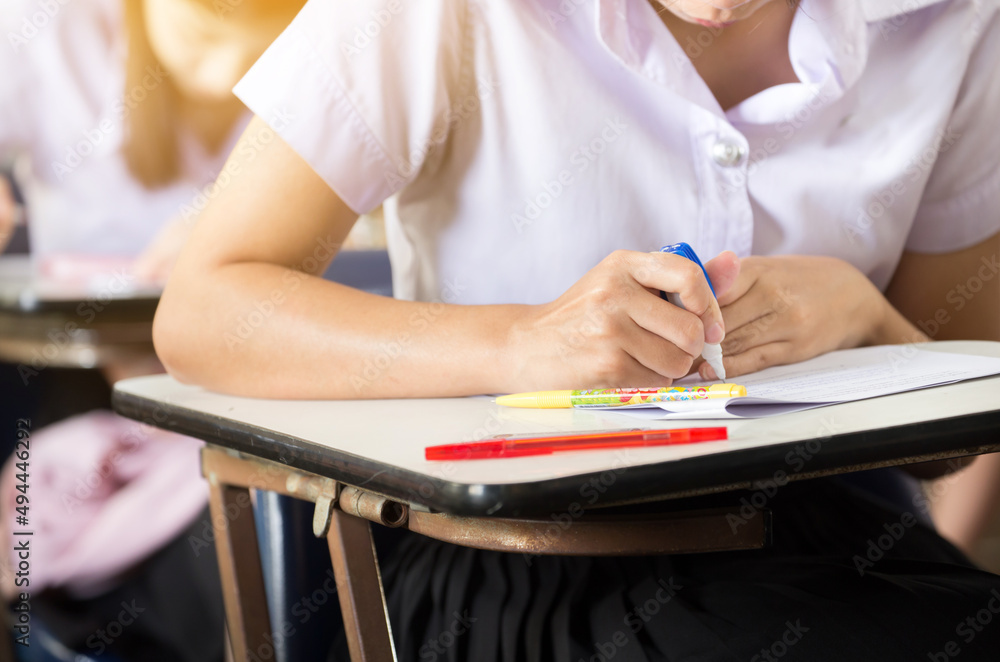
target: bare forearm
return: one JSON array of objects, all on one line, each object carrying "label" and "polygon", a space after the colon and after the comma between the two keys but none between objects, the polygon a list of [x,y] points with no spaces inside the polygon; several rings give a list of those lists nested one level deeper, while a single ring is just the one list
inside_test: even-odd
[{"label": "bare forearm", "polygon": [[275,265],[243,262],[219,267],[199,279],[172,283],[163,297],[154,330],[157,350],[169,371],[180,379],[222,391],[246,396],[315,399],[340,399],[454,396],[507,391],[511,363],[506,357],[506,331],[524,306],[460,306],[437,302],[409,302],[373,295]]},{"label": "bare forearm", "polygon": [[869,343],[873,345],[887,345],[928,342],[932,339],[924,333],[906,318],[890,303],[886,300],[883,317]]},{"label": "bare forearm", "polygon": [[1000,279],[996,275],[997,258],[1000,253],[1000,233],[978,244],[954,253],[938,255],[904,253],[886,293],[887,298],[900,313],[915,324],[934,340],[954,340],[963,339],[1000,340]]},{"label": "bare forearm", "polygon": [[[914,342],[926,340],[973,339],[1000,340],[1000,279],[995,278],[991,267],[995,262],[1000,243],[1000,234],[973,246],[951,254],[935,255],[904,253],[893,279],[886,292],[891,311],[882,342],[893,343],[892,337],[906,337],[911,333]],[[973,457],[908,466],[907,471],[918,478],[929,479],[952,473],[971,462]],[[961,289],[964,284],[976,288],[976,297],[955,296],[965,291]]]},{"label": "bare forearm", "polygon": [[[872,339],[872,344],[902,344],[928,342],[933,340],[920,330],[891,305],[887,301],[885,317],[876,337]],[[962,458],[958,460],[938,461],[902,466],[902,470],[919,479],[927,480],[939,477],[961,469],[969,463],[971,459]]]}]

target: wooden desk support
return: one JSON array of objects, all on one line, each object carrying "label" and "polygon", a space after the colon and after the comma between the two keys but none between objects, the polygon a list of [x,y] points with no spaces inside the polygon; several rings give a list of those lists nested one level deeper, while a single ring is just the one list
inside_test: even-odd
[{"label": "wooden desk support", "polygon": [[[552,520],[464,517],[410,510],[408,506],[376,494],[271,461],[249,457],[211,445],[202,450],[202,469],[210,485],[210,506],[234,659],[242,662],[269,650],[270,625],[249,489],[268,490],[315,503],[314,534],[327,537],[352,661],[372,662],[396,659],[385,603],[383,587],[371,535],[370,520],[385,526],[401,527],[443,541],[483,549],[530,554],[575,555],[618,555],[671,554],[761,548],[770,540],[770,514],[766,512],[734,531],[726,519],[727,509],[608,517],[582,515],[564,528]],[[560,533],[552,536],[554,525]]]}]

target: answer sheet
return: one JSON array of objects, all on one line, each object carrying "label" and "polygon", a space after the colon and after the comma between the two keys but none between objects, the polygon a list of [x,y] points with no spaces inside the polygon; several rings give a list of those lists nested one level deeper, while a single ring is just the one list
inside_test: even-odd
[{"label": "answer sheet", "polygon": [[[729,381],[746,387],[748,395],[744,397],[666,402],[626,407],[609,407],[605,410],[645,419],[758,418],[845,402],[870,398],[1000,374],[1000,358],[930,351],[919,345],[866,347],[832,352],[801,363],[774,367]],[[679,386],[696,386],[716,383],[687,378],[674,383]]]}]

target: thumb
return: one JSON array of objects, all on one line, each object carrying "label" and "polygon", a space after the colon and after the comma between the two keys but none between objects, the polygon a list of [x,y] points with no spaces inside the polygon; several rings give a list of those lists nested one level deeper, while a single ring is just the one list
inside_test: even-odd
[{"label": "thumb", "polygon": [[731,251],[724,251],[704,265],[712,284],[717,298],[721,298],[732,286],[736,281],[740,271],[740,259]]}]

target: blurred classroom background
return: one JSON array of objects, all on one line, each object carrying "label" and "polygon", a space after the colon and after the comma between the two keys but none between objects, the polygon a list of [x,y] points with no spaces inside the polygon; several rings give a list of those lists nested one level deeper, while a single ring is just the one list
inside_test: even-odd
[{"label": "blurred classroom background", "polygon": [[[251,116],[230,90],[297,12],[305,0],[5,0],[0,9],[0,122],[0,459],[6,461],[0,479],[0,584],[5,604],[0,639],[0,659],[26,662],[159,661],[222,662],[224,638],[222,604],[205,483],[198,470],[200,442],[122,419],[110,413],[110,386],[118,379],[163,371],[151,348],[151,324],[158,294],[201,209],[219,185],[216,180]],[[392,294],[383,220],[378,210],[359,220],[324,276],[384,294]],[[313,620],[311,646],[325,651],[340,619],[335,599]],[[303,557],[299,550],[281,551],[280,531],[261,526],[263,542],[290,564]],[[28,573],[21,572],[13,548],[16,532],[32,534]]]}]

